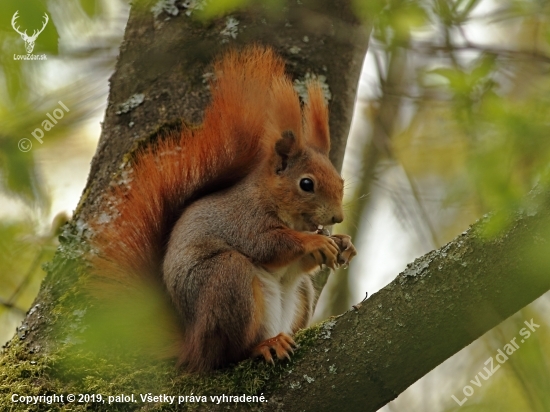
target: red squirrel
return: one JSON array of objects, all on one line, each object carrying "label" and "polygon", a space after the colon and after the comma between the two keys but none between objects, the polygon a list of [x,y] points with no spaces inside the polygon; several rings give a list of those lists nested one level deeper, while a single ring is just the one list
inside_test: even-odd
[{"label": "red squirrel", "polygon": [[[299,98],[286,74],[284,61],[270,48],[254,46],[240,51],[230,51],[214,64],[215,78],[211,83],[212,101],[206,109],[202,126],[173,132],[135,155],[129,187],[114,187],[109,198],[119,199],[114,206],[100,208],[101,217],[90,223],[94,233],[92,263],[95,274],[123,285],[129,285],[140,280],[159,283],[175,309],[179,323],[178,364],[191,372],[209,371],[250,357],[260,356],[273,363],[272,349],[279,359],[289,358],[295,344],[290,335],[308,324],[312,314],[314,294],[311,276],[324,264],[333,269],[340,263],[347,263],[357,253],[348,235],[327,236],[319,232],[319,226],[329,226],[342,221],[343,181],[328,159],[330,144],[327,107],[320,85],[314,82],[309,83],[307,103],[302,107]],[[102,223],[105,214],[113,216],[108,224]]]}]

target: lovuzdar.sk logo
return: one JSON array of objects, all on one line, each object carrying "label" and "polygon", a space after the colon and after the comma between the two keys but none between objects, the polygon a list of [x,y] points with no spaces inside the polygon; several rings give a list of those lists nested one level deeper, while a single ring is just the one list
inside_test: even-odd
[{"label": "lovuzdar.sk logo", "polygon": [[17,10],[12,17],[11,24],[13,28],[21,37],[24,40],[27,53],[26,55],[20,55],[14,54],[14,60],[45,60],[47,59],[45,54],[36,55],[32,53],[34,49],[36,40],[45,28],[49,20],[47,13],[44,13],[44,19],[42,27],[39,29],[33,29],[32,35],[27,35],[27,28],[22,32],[17,22],[19,10]]}]

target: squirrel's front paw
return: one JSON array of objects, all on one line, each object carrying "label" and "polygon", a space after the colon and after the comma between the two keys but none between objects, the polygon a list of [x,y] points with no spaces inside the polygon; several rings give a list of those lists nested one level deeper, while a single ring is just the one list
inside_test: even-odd
[{"label": "squirrel's front paw", "polygon": [[274,365],[273,356],[272,358],[271,349],[275,351],[278,359],[286,358],[290,360],[290,356],[289,352],[294,353],[293,348],[291,348],[296,346],[296,344],[292,338],[288,335],[284,333],[281,333],[276,336],[272,338],[266,340],[262,342],[258,345],[252,350],[252,357],[263,356],[266,361]]},{"label": "squirrel's front paw", "polygon": [[336,268],[339,251],[337,243],[330,237],[322,235],[314,234],[309,240],[306,247],[307,248],[306,253],[311,253],[319,267],[323,264],[332,269]]},{"label": "squirrel's front paw", "polygon": [[338,234],[336,235],[331,235],[330,238],[334,240],[338,247],[339,251],[337,260],[338,264],[342,264],[347,265],[357,253],[355,246],[352,244],[350,236],[343,234]]}]

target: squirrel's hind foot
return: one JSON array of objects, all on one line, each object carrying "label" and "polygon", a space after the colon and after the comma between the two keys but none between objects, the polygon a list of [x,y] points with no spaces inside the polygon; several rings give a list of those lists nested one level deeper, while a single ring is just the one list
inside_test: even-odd
[{"label": "squirrel's hind foot", "polygon": [[252,357],[264,356],[265,361],[274,365],[274,361],[270,350],[273,349],[278,359],[286,358],[290,360],[290,356],[289,352],[293,354],[294,353],[293,346],[296,347],[296,344],[290,336],[284,333],[281,333],[274,337],[267,339],[256,346],[252,351]]}]

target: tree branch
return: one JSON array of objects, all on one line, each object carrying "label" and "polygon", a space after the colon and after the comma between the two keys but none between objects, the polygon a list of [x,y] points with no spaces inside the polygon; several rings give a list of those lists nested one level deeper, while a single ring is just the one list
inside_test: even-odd
[{"label": "tree branch", "polygon": [[[86,309],[78,273],[69,263],[80,256],[63,242],[59,255],[48,268],[49,274],[18,338],[12,341],[0,361],[0,406],[14,408],[8,388],[26,388],[24,394],[65,393],[77,388],[83,393],[102,393],[105,397],[127,390],[141,378],[146,392],[160,389],[171,395],[191,395],[191,391],[221,394],[220,378],[232,389],[247,375],[249,381],[241,385],[254,394],[263,390],[269,401],[258,407],[266,411],[339,410],[374,411],[391,400],[419,378],[485,332],[548,290],[550,261],[547,251],[550,238],[550,202],[539,193],[532,202],[542,205],[536,212],[517,214],[509,228],[496,238],[483,240],[483,227],[498,217],[487,218],[444,247],[417,260],[391,283],[356,309],[303,332],[298,337],[301,346],[292,362],[282,362],[272,369],[257,361],[242,362],[234,368],[205,377],[189,377],[178,373],[172,365],[149,365],[143,359],[128,372],[101,359],[85,365],[69,364],[57,375],[51,373],[53,366],[58,366],[64,348],[78,347],[77,335],[85,326],[81,318]],[[90,180],[80,206],[79,218],[83,220],[97,212],[97,202],[133,145],[142,140],[161,123],[176,118],[197,122],[209,95],[201,79],[207,64],[221,48],[219,33],[225,25],[225,19],[217,19],[206,29],[196,22],[180,17],[177,21],[132,14],[112,85],[102,138],[92,168]],[[338,165],[342,157],[360,65],[368,40],[346,34],[350,27],[360,31],[348,1],[317,2],[316,19],[307,19],[297,4],[267,32],[257,12],[238,14],[242,27],[238,42],[262,41],[284,52],[293,74],[301,78],[311,69],[319,74],[326,62],[327,79],[333,93],[331,104],[331,128],[336,137],[333,161]],[[131,112],[119,115],[120,104],[136,94],[144,94],[144,102]],[[207,410],[225,410],[227,405],[203,404]],[[130,403],[127,410],[139,407],[150,410],[155,406]],[[288,51],[299,44],[303,46],[302,54],[294,55]],[[93,367],[105,365],[103,372],[94,374]],[[83,240],[74,235],[73,244]]]},{"label": "tree branch", "polygon": [[[550,289],[550,256],[547,251],[550,240],[550,203],[545,194],[539,194],[531,201],[542,205],[537,212],[517,213],[509,228],[495,238],[485,239],[485,228],[502,216],[493,216],[478,222],[450,243],[415,260],[391,283],[360,305],[321,327],[316,343],[302,359],[292,366],[292,373],[272,395],[281,398],[287,411],[315,410],[322,411],[333,411],[345,404],[346,411],[375,411],[396,397],[413,383],[448,358]],[[271,404],[264,410],[277,410]],[[315,379],[310,383],[305,376]]]}]

